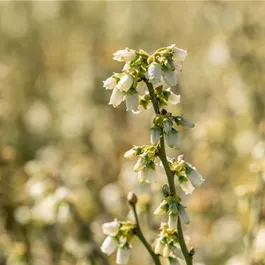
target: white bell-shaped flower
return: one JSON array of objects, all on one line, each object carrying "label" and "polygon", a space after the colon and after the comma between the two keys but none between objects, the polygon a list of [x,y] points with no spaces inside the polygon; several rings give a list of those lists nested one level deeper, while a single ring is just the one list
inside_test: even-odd
[{"label": "white bell-shaped flower", "polygon": [[169,133],[172,129],[172,122],[166,118],[167,119],[164,119],[163,123],[164,127],[164,131],[165,133]]},{"label": "white bell-shaped flower", "polygon": [[156,242],[154,250],[154,253],[157,255],[162,254],[164,248],[164,244],[160,241],[162,240],[157,239]]},{"label": "white bell-shaped flower", "polygon": [[137,172],[138,172],[144,169],[146,165],[145,159],[143,157],[139,157],[139,158],[136,163],[134,167],[134,171]]},{"label": "white bell-shaped flower", "polygon": [[189,224],[190,223],[190,219],[186,211],[184,206],[180,204],[179,203],[178,209],[178,213],[181,219],[185,224]]},{"label": "white bell-shaped flower", "polygon": [[119,89],[115,88],[114,88],[111,95],[109,105],[113,105],[115,107],[119,106],[124,99],[124,95]]},{"label": "white bell-shaped flower", "polygon": [[103,88],[104,86],[107,90],[111,90],[115,88],[117,84],[116,79],[112,77],[109,78],[104,81],[103,82]]},{"label": "white bell-shaped flower", "polygon": [[103,233],[107,235],[114,236],[116,236],[119,231],[119,222],[116,220],[115,220],[112,222],[104,223],[102,226]]},{"label": "white bell-shaped flower", "polygon": [[188,178],[181,178],[181,180],[179,180],[180,185],[181,189],[186,193],[184,194],[192,194],[194,190],[194,188],[192,184]]},{"label": "white bell-shaped flower", "polygon": [[132,149],[128,150],[124,155],[125,158],[129,159],[133,159],[135,156],[135,151],[132,147]]},{"label": "white bell-shaped flower", "polygon": [[123,49],[125,50],[120,50],[113,54],[114,55],[113,59],[117,61],[124,62],[129,62],[135,60],[137,56],[135,51],[127,49]]},{"label": "white bell-shaped flower", "polygon": [[201,175],[196,169],[197,168],[191,167],[193,170],[188,174],[187,175],[187,176],[191,182],[194,186],[199,187],[205,182],[205,180]]},{"label": "white bell-shaped flower", "polygon": [[146,167],[145,167],[140,171],[138,173],[138,178],[140,183],[144,183],[146,182],[151,183],[155,182],[156,178],[156,171],[153,169]]},{"label": "white bell-shaped flower", "polygon": [[106,238],[102,244],[101,248],[100,248],[102,252],[108,255],[110,255],[118,248],[118,244],[117,239],[116,241],[113,237],[109,236],[107,237]]},{"label": "white bell-shaped flower", "polygon": [[168,224],[169,228],[173,230],[177,229],[177,225],[178,215],[176,214],[170,213],[169,215]]},{"label": "white bell-shaped flower", "polygon": [[169,46],[170,50],[171,48],[173,52],[173,57],[175,61],[179,61],[182,62],[186,59],[187,55],[187,51],[177,47],[176,46],[174,43],[173,45]]},{"label": "white bell-shaped flower", "polygon": [[133,94],[126,94],[126,110],[129,111],[135,111],[135,113],[138,109],[138,94],[137,92]]},{"label": "white bell-shaped flower", "polygon": [[164,80],[166,83],[167,84],[170,86],[176,86],[177,84],[177,77],[175,72],[173,71],[163,71],[163,76]]},{"label": "white bell-shaped flower", "polygon": [[162,74],[162,71],[160,65],[157,63],[153,62],[153,63],[149,65],[147,74],[146,75],[146,76],[150,83],[152,83],[154,85],[160,82]]},{"label": "white bell-shaped flower", "polygon": [[148,90],[148,88],[145,82],[143,81],[139,82],[138,81],[136,88],[137,92],[141,95],[144,95]]},{"label": "white bell-shaped flower", "polygon": [[171,148],[176,148],[176,149],[180,148],[181,144],[181,140],[180,139],[177,131],[173,129],[169,132],[170,133],[165,134],[165,137],[167,145]]},{"label": "white bell-shaped flower", "polygon": [[150,140],[152,144],[157,144],[158,140],[159,141],[161,134],[161,129],[157,126],[153,126],[151,129],[151,133]]},{"label": "white bell-shaped flower", "polygon": [[163,250],[163,256],[164,258],[168,258],[170,256],[171,250],[171,249],[168,245],[167,243]]},{"label": "white bell-shaped flower", "polygon": [[131,249],[127,248],[118,248],[117,254],[116,257],[116,263],[122,265],[126,265],[128,263],[131,251]]},{"label": "white bell-shaped flower", "polygon": [[133,83],[133,77],[131,75],[127,74],[126,74],[122,76],[116,87],[121,91],[126,92],[130,89]]}]

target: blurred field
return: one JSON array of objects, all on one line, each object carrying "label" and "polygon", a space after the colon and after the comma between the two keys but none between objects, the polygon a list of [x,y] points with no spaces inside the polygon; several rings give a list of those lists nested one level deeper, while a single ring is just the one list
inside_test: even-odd
[{"label": "blurred field", "polygon": [[[188,50],[188,58],[184,66],[177,92],[181,94],[182,104],[171,110],[178,114],[183,114],[196,123],[195,128],[182,130],[183,147],[180,152],[197,168],[206,179],[206,183],[191,196],[184,199],[193,222],[184,229],[196,251],[195,260],[198,265],[244,265],[246,234],[255,223],[252,248],[253,260],[250,264],[265,265],[265,209],[260,213],[258,225],[255,221],[255,198],[261,199],[263,192],[257,178],[265,169],[265,148],[258,144],[265,137],[265,5],[264,1],[134,1],[0,1],[0,244],[0,265],[66,265],[70,264],[89,265],[107,264],[95,245],[100,245],[104,237],[101,231],[101,224],[116,217],[125,220],[128,214],[126,195],[129,190],[134,190],[140,198],[141,223],[156,227],[161,220],[148,214],[156,207],[151,201],[160,202],[160,186],[165,180],[151,187],[139,184],[130,164],[122,156],[134,144],[148,143],[152,114],[151,110],[139,115],[126,113],[123,105],[117,110],[108,105],[110,93],[102,88],[102,82],[114,72],[119,72],[122,65],[112,60],[112,53],[125,47],[153,51],[160,47],[176,43],[178,47]],[[144,248],[135,240],[131,264],[151,264]],[[156,234],[154,229],[146,235],[151,240]],[[170,156],[176,156],[181,153],[171,151]],[[111,265],[116,259],[110,258]]]}]

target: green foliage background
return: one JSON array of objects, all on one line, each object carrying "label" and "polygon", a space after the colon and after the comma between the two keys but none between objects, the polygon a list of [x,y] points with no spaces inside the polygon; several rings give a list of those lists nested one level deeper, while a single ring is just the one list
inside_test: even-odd
[{"label": "green foliage background", "polygon": [[[250,205],[251,197],[256,188],[256,172],[261,164],[253,164],[252,152],[254,145],[265,137],[265,48],[265,2],[239,1],[29,1],[0,1],[0,202],[0,264],[16,265],[69,264],[107,264],[95,245],[100,245],[104,237],[101,232],[101,224],[114,218],[126,219],[128,212],[125,198],[129,190],[135,190],[140,201],[141,222],[154,229],[146,235],[150,240],[154,239],[160,219],[150,214],[161,198],[159,187],[165,180],[152,187],[138,184],[137,177],[132,171],[132,164],[124,160],[123,155],[133,144],[146,144],[149,140],[149,129],[151,125],[152,111],[136,115],[126,113],[123,105],[117,110],[108,105],[110,93],[102,88],[102,82],[114,72],[119,72],[122,65],[112,60],[112,53],[125,47],[153,51],[161,47],[176,43],[178,47],[188,50],[188,58],[185,62],[176,92],[181,94],[181,104],[171,110],[178,114],[183,114],[196,123],[195,128],[182,130],[183,148],[178,152],[168,151],[172,157],[183,153],[208,181],[185,200],[192,222],[185,230],[196,250],[195,260],[197,264],[232,265],[243,264],[244,236],[251,224]],[[67,199],[71,204],[66,203],[64,218],[48,217],[55,210],[41,202],[48,196],[52,196],[61,185],[68,189]],[[130,264],[151,264],[146,252],[136,239]],[[256,237],[253,253],[253,264],[263,264],[265,248]],[[258,235],[265,240],[264,210]],[[115,258],[109,259],[114,265]]]}]

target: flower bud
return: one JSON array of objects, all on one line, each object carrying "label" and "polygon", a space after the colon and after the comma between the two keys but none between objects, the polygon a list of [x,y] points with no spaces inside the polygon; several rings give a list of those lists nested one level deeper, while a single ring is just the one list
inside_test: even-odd
[{"label": "flower bud", "polygon": [[154,214],[157,215],[162,215],[166,213],[169,209],[169,206],[167,201],[165,200],[162,201],[162,202],[155,211]]},{"label": "flower bud", "polygon": [[116,240],[113,237],[109,236],[104,240],[104,241],[100,249],[101,249],[102,252],[108,255],[110,255],[118,248],[118,244]]},{"label": "flower bud", "polygon": [[189,224],[190,223],[190,219],[183,205],[179,204],[178,207],[178,212],[181,219],[185,224]]},{"label": "flower bud", "polygon": [[113,59],[117,61],[124,62],[122,61],[126,62],[129,62],[135,60],[137,56],[135,51],[127,49],[123,49],[125,50],[120,50],[113,54],[114,55]]},{"label": "flower bud", "polygon": [[126,265],[128,263],[130,254],[131,253],[131,249],[127,248],[118,248],[117,254],[116,257],[116,262],[117,264]]},{"label": "flower bud", "polygon": [[121,91],[116,88],[114,88],[112,92],[110,100],[109,105],[113,105],[115,107],[119,106],[124,99],[124,95]]},{"label": "flower bud", "polygon": [[201,175],[196,169],[192,167],[192,171],[188,174],[187,175],[187,176],[191,182],[194,186],[199,187],[203,184],[205,180]]},{"label": "flower bud", "polygon": [[111,90],[115,88],[117,83],[115,78],[111,77],[109,78],[104,81],[103,82],[103,87],[105,87],[108,91],[108,89]]},{"label": "flower bud", "polygon": [[170,94],[168,98],[168,103],[172,104],[173,105],[179,104],[180,102],[180,95],[177,95],[170,91]]},{"label": "flower bud", "polygon": [[180,139],[178,135],[178,132],[174,130],[171,130],[170,132],[165,135],[166,142],[169,147],[172,148],[173,148],[173,147],[177,149],[180,148],[181,144]]},{"label": "flower bud", "polygon": [[167,245],[166,245],[163,250],[163,256],[164,258],[168,258],[170,254],[171,250],[171,248]]},{"label": "flower bud", "polygon": [[165,82],[170,86],[176,86],[177,84],[177,77],[175,72],[173,71],[163,71],[163,77]]},{"label": "flower bud", "polygon": [[159,141],[161,133],[161,129],[157,126],[153,126],[151,129],[151,136],[150,140],[152,144],[157,144],[158,140]]},{"label": "flower bud", "polygon": [[138,199],[137,198],[136,194],[132,192],[129,192],[127,196],[127,201],[131,204],[136,204]]},{"label": "flower bud", "polygon": [[164,245],[158,238],[155,245],[154,253],[157,255],[161,254],[163,250],[164,246]]},{"label": "flower bud", "polygon": [[177,229],[177,221],[178,215],[176,214],[170,213],[172,214],[169,214],[168,224],[169,228],[173,230]]},{"label": "flower bud", "polygon": [[130,159],[134,158],[135,157],[135,153],[136,153],[133,147],[132,149],[128,150],[124,155],[125,158]]},{"label": "flower bud", "polygon": [[107,235],[114,236],[116,236],[119,231],[119,222],[116,220],[115,220],[112,222],[104,223],[102,226],[103,233]]},{"label": "flower bud", "polygon": [[125,110],[130,111],[137,111],[138,109],[138,93],[133,93],[135,94],[130,95],[132,94],[126,94],[126,107],[127,109]]},{"label": "flower bud", "polygon": [[181,125],[188,128],[193,128],[195,126],[194,123],[188,120],[187,120],[184,118],[180,116],[177,116],[174,118],[177,124],[180,125]]},{"label": "flower bud", "polygon": [[161,68],[159,64],[154,62],[155,63],[150,64],[148,68],[147,77],[148,81],[154,85],[160,82],[161,78],[162,72]]},{"label": "flower bud", "polygon": [[167,118],[163,120],[164,127],[164,131],[165,133],[169,133],[172,129],[172,124],[171,120],[170,122]]},{"label": "flower bud", "polygon": [[146,165],[145,159],[142,157],[140,157],[137,161],[134,167],[134,171],[137,172],[138,172],[144,169]]},{"label": "flower bud", "polygon": [[125,74],[125,76],[124,74],[118,83],[116,87],[118,88],[116,89],[122,90],[120,91],[126,92],[130,89],[133,83],[133,77],[131,75]]},{"label": "flower bud", "polygon": [[186,193],[184,194],[192,194],[192,193],[194,190],[194,188],[192,184],[189,180],[188,178],[182,177],[178,179],[180,180],[179,181],[181,189]]}]

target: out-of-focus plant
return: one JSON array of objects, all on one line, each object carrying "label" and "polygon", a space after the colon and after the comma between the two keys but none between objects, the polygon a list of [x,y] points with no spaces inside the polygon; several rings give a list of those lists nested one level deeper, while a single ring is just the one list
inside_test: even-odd
[{"label": "out-of-focus plant", "polygon": [[193,264],[194,248],[188,249],[183,234],[181,221],[189,225],[190,219],[181,201],[181,197],[176,190],[176,183],[187,194],[192,194],[195,186],[199,187],[204,182],[203,178],[194,167],[184,160],[184,155],[180,155],[176,158],[169,158],[166,154],[165,141],[169,148],[179,149],[181,145],[179,133],[173,126],[181,126],[193,128],[194,124],[181,116],[176,116],[166,110],[167,104],[180,104],[180,96],[175,94],[171,90],[177,83],[177,76],[182,70],[182,63],[187,55],[187,51],[179,48],[175,44],[168,47],[160,48],[151,55],[142,50],[137,51],[127,48],[114,53],[114,60],[125,63],[121,73],[115,73],[104,82],[103,86],[108,90],[112,90],[109,104],[118,107],[125,99],[127,111],[138,113],[152,105],[155,113],[150,140],[151,144],[135,146],[123,155],[129,159],[138,158],[133,170],[138,173],[139,183],[153,183],[156,179],[156,172],[158,167],[163,166],[168,183],[162,187],[163,200],[155,211],[154,215],[167,215],[169,221],[160,225],[160,232],[155,240],[153,249],[148,243],[141,229],[136,209],[137,199],[136,195],[130,191],[127,198],[134,215],[135,222],[114,220],[113,222],[103,224],[103,231],[107,236],[100,249],[109,256],[117,250],[116,264],[127,264],[129,259],[132,237],[137,236],[150,254],[155,264],[160,265],[160,256],[168,260],[168,264],[173,265],[180,264],[178,259],[184,259],[187,265]]}]

